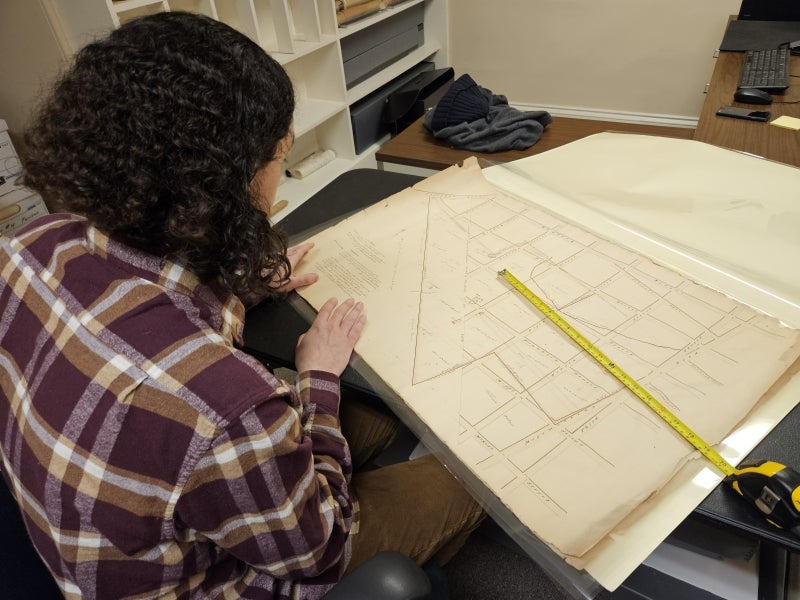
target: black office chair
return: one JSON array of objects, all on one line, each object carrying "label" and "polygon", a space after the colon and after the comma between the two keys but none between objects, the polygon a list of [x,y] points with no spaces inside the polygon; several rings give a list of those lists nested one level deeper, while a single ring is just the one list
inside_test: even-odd
[{"label": "black office chair", "polygon": [[360,565],[347,575],[325,595],[325,600],[422,600],[431,598],[432,588],[430,580],[423,569],[407,556],[399,552],[385,551],[374,556]]},{"label": "black office chair", "polygon": [[17,504],[0,472],[0,598],[11,600],[63,600],[63,596],[50,573],[39,556],[29,538]]},{"label": "black office chair", "polygon": [[[64,600],[61,592],[30,541],[18,507],[7,485],[0,474],[0,597],[4,600]],[[382,552],[371,558],[347,575],[325,596],[326,600],[421,600],[431,597],[431,583],[424,570],[408,557],[398,552]]]}]

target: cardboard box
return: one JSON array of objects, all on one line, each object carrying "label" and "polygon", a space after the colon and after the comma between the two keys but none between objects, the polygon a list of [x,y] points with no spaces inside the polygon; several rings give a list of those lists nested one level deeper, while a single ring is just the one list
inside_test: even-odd
[{"label": "cardboard box", "polygon": [[0,118],[0,236],[11,236],[19,229],[35,218],[48,214],[48,210],[41,196],[29,189],[16,184],[22,169],[21,163],[9,136],[6,122]]},{"label": "cardboard box", "polygon": [[18,188],[28,194],[25,198],[6,205],[0,208],[0,235],[9,237],[22,227],[34,219],[49,213],[41,196],[24,188]]},{"label": "cardboard box", "polygon": [[15,181],[20,174],[22,169],[21,163],[8,133],[7,123],[0,118],[0,197],[15,188]]}]

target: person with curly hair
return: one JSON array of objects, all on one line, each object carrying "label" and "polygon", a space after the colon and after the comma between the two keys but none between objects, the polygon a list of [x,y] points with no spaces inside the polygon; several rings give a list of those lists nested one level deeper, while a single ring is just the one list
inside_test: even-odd
[{"label": "person with curly hair", "polygon": [[382,550],[399,550],[420,563],[448,560],[485,516],[481,508],[435,458],[428,457],[373,470],[355,472],[390,441],[398,422],[388,414],[340,397],[339,378],[366,323],[364,306],[352,299],[327,301],[296,347],[297,382],[285,382],[240,350],[246,303],[282,297],[289,290],[316,282],[316,275],[294,276],[293,269],[312,245],[287,248],[286,238],[268,220],[285,158],[293,142],[294,95],[290,79],[279,64],[247,37],[215,19],[181,12],[166,12],[135,19],[80,50],[37,112],[23,146],[23,183],[41,194],[54,213],[35,220],[0,245],[0,455],[3,475],[19,504],[32,541],[66,598],[320,598],[350,570]]}]

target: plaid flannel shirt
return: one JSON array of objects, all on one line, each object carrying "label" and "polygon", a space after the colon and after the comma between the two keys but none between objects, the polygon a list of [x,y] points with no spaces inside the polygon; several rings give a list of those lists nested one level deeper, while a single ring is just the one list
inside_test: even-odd
[{"label": "plaid flannel shirt", "polygon": [[51,215],[39,219],[0,246],[0,450],[4,475],[19,503],[31,538],[67,598],[320,598],[340,576],[349,559],[351,538],[357,528],[357,506],[349,494],[350,454],[338,423],[339,380],[325,372],[301,373],[295,388],[276,378],[259,363],[234,347],[241,342],[244,308],[238,297],[216,293],[181,266],[116,243],[79,216]]}]

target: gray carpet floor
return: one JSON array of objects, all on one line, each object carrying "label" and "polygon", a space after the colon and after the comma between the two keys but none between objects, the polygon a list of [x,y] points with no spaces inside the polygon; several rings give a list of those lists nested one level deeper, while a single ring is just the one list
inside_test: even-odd
[{"label": "gray carpet floor", "polygon": [[473,535],[465,546],[443,569],[447,577],[450,596],[451,600],[492,600],[509,599],[564,600],[570,597],[558,586],[531,560],[494,541],[488,536],[479,531]]},{"label": "gray carpet floor", "polygon": [[[485,522],[470,538],[462,549],[443,569],[446,576],[451,600],[572,600],[577,597],[569,594],[540,567],[518,549],[511,547],[512,542],[505,540],[498,541],[498,536],[504,536],[493,522]],[[602,591],[595,600],[609,600],[613,597],[608,592]]]}]

